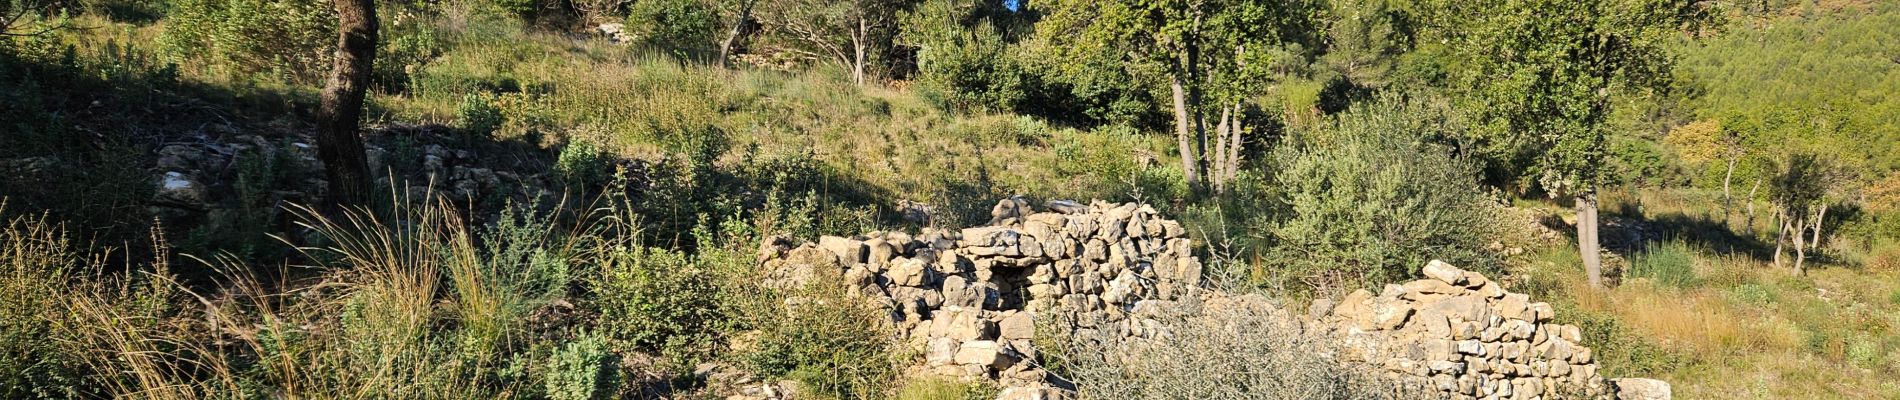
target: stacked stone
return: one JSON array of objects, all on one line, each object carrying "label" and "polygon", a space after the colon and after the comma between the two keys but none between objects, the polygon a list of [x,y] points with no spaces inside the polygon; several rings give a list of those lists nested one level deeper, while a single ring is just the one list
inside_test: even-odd
[{"label": "stacked stone", "polygon": [[1388,285],[1376,296],[1363,289],[1346,296],[1326,319],[1334,334],[1342,338],[1342,357],[1383,367],[1401,381],[1421,383],[1455,398],[1535,399],[1579,395],[1594,397],[1608,393],[1589,349],[1580,345],[1581,331],[1577,326],[1549,323],[1554,311],[1547,303],[1531,302],[1526,294],[1510,293],[1484,276],[1435,260],[1422,269],[1427,279]]},{"label": "stacked stone", "polygon": [[890,306],[892,323],[901,336],[926,356],[918,369],[932,374],[996,380],[1010,397],[1061,397],[1060,392],[1047,386],[1047,373],[1025,361],[1035,358],[1034,338],[1038,319],[1061,314],[1075,329],[1151,338],[1160,329],[1148,309],[1165,308],[1175,300],[1200,295],[1201,264],[1192,254],[1185,230],[1177,222],[1161,218],[1150,205],[1050,201],[1047,212],[1035,212],[1021,199],[1008,199],[997,205],[991,225],[952,231],[927,229],[915,236],[893,232],[876,232],[854,237],[828,237],[794,248],[782,243],[771,244],[761,256],[777,285],[800,285],[818,278],[823,270],[832,269],[861,294]]}]

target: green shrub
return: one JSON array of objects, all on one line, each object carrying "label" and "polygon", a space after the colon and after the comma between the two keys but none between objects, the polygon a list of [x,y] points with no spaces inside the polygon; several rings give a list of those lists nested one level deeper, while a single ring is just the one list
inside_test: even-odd
[{"label": "green shrub", "polygon": [[611,352],[604,336],[595,334],[584,334],[556,350],[548,359],[545,375],[541,378],[547,398],[551,400],[592,400],[613,398],[620,384],[618,356]]},{"label": "green shrub", "polygon": [[953,1],[937,0],[920,3],[917,10],[905,16],[903,38],[917,46],[917,75],[914,82],[918,95],[940,109],[956,112],[1013,111],[1028,98],[1027,82],[1029,78],[1001,34],[987,20],[974,14],[984,10]]},{"label": "green shrub", "polygon": [[1879,341],[1863,336],[1858,336],[1849,340],[1845,350],[1847,360],[1858,366],[1865,368],[1879,368],[1885,365],[1885,351]]},{"label": "green shrub", "polygon": [[[18,399],[79,397],[83,376],[77,360],[71,357],[61,345],[61,338],[55,334],[55,319],[49,318],[64,312],[60,299],[67,284],[72,262],[79,257],[71,253],[63,234],[40,220],[11,218],[0,227],[0,398]],[[5,217],[4,201],[0,199],[0,219]]]},{"label": "green shrub", "polygon": [[470,93],[463,97],[458,109],[459,121],[463,129],[471,135],[484,138],[492,136],[501,127],[505,120],[500,107],[496,105],[494,96],[477,93]]},{"label": "green shrub", "polygon": [[337,20],[331,2],[320,0],[178,0],[172,3],[160,42],[171,54],[181,58],[206,60],[226,72],[241,75],[263,75],[298,83],[317,83],[329,69],[337,34]]},{"label": "green shrub", "polygon": [[577,190],[603,184],[613,176],[611,160],[586,141],[569,141],[560,152],[553,168],[555,176],[559,178],[569,190]]},{"label": "green shrub", "polygon": [[1493,210],[1498,208],[1477,183],[1477,170],[1470,162],[1452,156],[1448,147],[1432,142],[1430,138],[1445,137],[1454,117],[1445,111],[1385,98],[1340,115],[1328,129],[1281,148],[1274,156],[1278,164],[1273,180],[1277,184],[1290,213],[1268,224],[1274,243],[1269,262],[1292,270],[1295,276],[1304,276],[1335,284],[1374,285],[1410,278],[1429,259],[1442,259],[1465,268],[1485,272],[1495,272],[1497,261],[1484,247],[1497,238],[1500,223]]},{"label": "green shrub", "polygon": [[1760,284],[1752,283],[1748,283],[1736,286],[1731,289],[1731,295],[1737,300],[1743,303],[1759,306],[1768,306],[1778,303],[1778,296],[1768,287]]},{"label": "green shrub", "polygon": [[1648,340],[1620,322],[1611,314],[1586,311],[1567,301],[1557,301],[1551,303],[1556,310],[1556,323],[1571,324],[1579,327],[1582,334],[1581,343],[1586,343],[1592,348],[1597,364],[1604,369],[1598,373],[1604,376],[1658,376],[1684,368],[1684,363],[1694,359],[1686,354],[1660,346]]},{"label": "green shrub", "polygon": [[388,11],[383,16],[379,37],[380,43],[378,47],[372,74],[372,84],[386,93],[405,93],[411,88],[414,79],[413,72],[422,70],[445,50],[447,44],[440,39],[434,25],[424,22],[417,11],[396,7],[383,7]]},{"label": "green shrub", "polygon": [[717,12],[706,2],[699,0],[645,0],[632,3],[626,22],[628,33],[640,43],[686,58],[713,50],[714,36],[719,24]]},{"label": "green shrub", "polygon": [[1671,240],[1649,248],[1634,257],[1630,272],[1633,276],[1647,278],[1659,284],[1672,287],[1683,288],[1695,285],[1699,280],[1694,269],[1697,255],[1697,251],[1688,243],[1677,240]]},{"label": "green shrub", "polygon": [[831,285],[837,280],[817,279],[811,288],[804,289],[785,303],[787,307],[764,321],[750,351],[739,356],[749,368],[764,375],[792,379],[821,398],[854,399],[878,398],[887,384],[895,375],[895,364],[888,336],[880,326],[881,311],[844,294],[842,288],[819,288],[825,285]]},{"label": "green shrub", "polygon": [[720,289],[712,276],[698,268],[686,254],[657,248],[633,247],[609,256],[593,289],[602,317],[602,329],[614,339],[635,348],[647,350],[663,350],[678,356],[690,357],[702,355],[718,343],[725,319],[721,304]]}]

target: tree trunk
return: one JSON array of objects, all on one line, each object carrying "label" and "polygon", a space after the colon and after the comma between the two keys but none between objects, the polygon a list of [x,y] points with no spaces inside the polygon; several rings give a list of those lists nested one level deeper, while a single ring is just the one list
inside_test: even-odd
[{"label": "tree trunk", "polygon": [[1176,131],[1184,178],[1190,187],[1197,185],[1199,180],[1196,171],[1196,159],[1189,135],[1189,122],[1190,116],[1187,107],[1185,89],[1178,74],[1170,74],[1170,84],[1176,123]]},{"label": "tree trunk", "polygon": [[1231,128],[1231,113],[1226,107],[1222,107],[1222,111],[1215,132],[1215,144],[1211,151],[1204,150],[1203,154],[1209,154],[1213,166],[1209,170],[1209,179],[1212,183],[1215,193],[1224,193],[1226,189],[1226,183],[1225,172],[1227,168],[1225,155],[1227,146],[1228,133]]},{"label": "tree trunk", "polygon": [[[1202,149],[1201,156],[1196,161],[1200,170],[1205,171],[1211,171],[1207,151],[1208,141],[1203,112],[1203,93],[1201,89],[1202,78],[1199,66],[1200,47],[1197,43],[1199,38],[1191,38],[1187,43],[1187,49],[1188,93],[1187,106],[1194,124],[1195,143],[1197,148]],[[1198,30],[1200,20],[1197,14],[1195,21],[1195,26]],[[1216,178],[1210,173],[1206,180],[1211,180]]]},{"label": "tree trunk", "polygon": [[1240,159],[1240,151],[1243,147],[1242,128],[1242,102],[1236,101],[1232,107],[1233,119],[1230,125],[1228,134],[1232,136],[1227,142],[1228,146],[1227,153],[1226,169],[1223,176],[1224,181],[1231,182],[1236,178]]},{"label": "tree trunk", "polygon": [[1726,228],[1729,224],[1729,218],[1732,212],[1731,182],[1737,158],[1730,158],[1727,162],[1727,166],[1723,183],[1723,222]]},{"label": "tree trunk", "polygon": [[1754,199],[1761,182],[1759,178],[1752,183],[1750,192],[1745,200],[1747,216],[1745,227],[1746,233],[1751,237],[1755,236],[1755,232],[1753,223],[1756,217]]},{"label": "tree trunk", "polygon": [[1806,249],[1806,243],[1802,234],[1806,224],[1806,220],[1795,218],[1789,218],[1788,224],[1792,226],[1792,234],[1793,246],[1795,254],[1794,268],[1797,275],[1805,275],[1804,265]]},{"label": "tree trunk", "polygon": [[1821,242],[1823,225],[1828,207],[1824,204],[1818,207],[1812,226],[1812,238],[1808,243],[1809,248],[1817,248]]},{"label": "tree trunk", "polygon": [[853,82],[860,85],[864,84],[865,67],[866,59],[866,51],[868,36],[868,30],[867,23],[861,15],[857,20],[857,28],[852,36],[853,42],[853,60],[852,64]]},{"label": "tree trunk", "polygon": [[718,60],[716,62],[717,67],[722,68],[726,68],[733,48],[739,37],[743,32],[744,25],[751,19],[752,10],[755,0],[742,0],[740,6],[739,12],[728,33],[727,37],[722,41]]},{"label": "tree trunk", "polygon": [[1782,217],[1786,212],[1777,213],[1776,220],[1777,231],[1775,241],[1775,250],[1772,259],[1773,264],[1778,267],[1782,265],[1783,246],[1786,241],[1788,226],[1786,219]]},{"label": "tree trunk", "polygon": [[1602,288],[1602,271],[1600,251],[1598,236],[1598,206],[1595,191],[1588,191],[1576,197],[1578,242],[1581,257],[1584,263],[1589,284],[1592,288]]},{"label": "tree trunk", "polygon": [[329,184],[328,201],[335,205],[360,204],[366,200],[371,190],[363,140],[359,128],[363,105],[375,56],[378,37],[378,24],[373,0],[334,0],[339,22],[339,42],[331,74],[322,93],[317,114],[319,157],[324,164]]}]

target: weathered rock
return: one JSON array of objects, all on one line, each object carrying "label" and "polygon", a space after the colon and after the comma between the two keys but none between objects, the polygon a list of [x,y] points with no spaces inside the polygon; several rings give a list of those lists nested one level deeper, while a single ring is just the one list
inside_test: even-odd
[{"label": "weathered rock", "polygon": [[1000,337],[1005,340],[1026,339],[1032,339],[1035,335],[1035,324],[1030,314],[1023,312],[1013,312],[1008,314],[999,322]]},{"label": "weathered rock", "polygon": [[155,195],[156,202],[163,205],[198,210],[208,209],[206,186],[194,177],[177,171],[171,171],[160,176]]},{"label": "weathered rock", "polygon": [[1422,270],[1423,275],[1449,285],[1462,285],[1466,282],[1465,271],[1442,261],[1438,260],[1431,260]]},{"label": "weathered rock", "polygon": [[991,210],[992,220],[988,223],[991,225],[998,225],[1010,219],[1018,218],[1033,213],[1027,200],[1019,196],[1016,196],[999,201]]},{"label": "weathered rock", "polygon": [[958,364],[983,366],[997,369],[1006,368],[1016,360],[1008,354],[1005,348],[996,341],[985,340],[964,341],[957,351],[954,360]]}]

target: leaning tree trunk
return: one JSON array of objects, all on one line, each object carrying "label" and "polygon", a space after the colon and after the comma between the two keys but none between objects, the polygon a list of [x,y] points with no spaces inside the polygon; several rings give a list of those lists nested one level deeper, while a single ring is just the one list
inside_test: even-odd
[{"label": "leaning tree trunk", "polygon": [[324,164],[329,184],[328,201],[334,204],[362,204],[369,196],[370,184],[363,140],[359,128],[363,105],[369,82],[378,39],[378,24],[373,0],[334,0],[339,22],[339,41],[331,74],[322,93],[317,114],[319,157]]},{"label": "leaning tree trunk", "polygon": [[1192,145],[1189,134],[1189,121],[1191,117],[1188,112],[1185,89],[1179,75],[1170,73],[1170,85],[1175,116],[1177,138],[1182,165],[1184,177],[1188,185],[1192,187],[1198,184],[1195,149]]},{"label": "leaning tree trunk", "polygon": [[742,0],[738,14],[727,34],[726,38],[721,42],[719,57],[715,64],[719,68],[725,68],[730,57],[732,51],[746,24],[751,18],[752,9],[755,2],[754,0]]},{"label": "leaning tree trunk", "polygon": [[1576,197],[1578,245],[1585,268],[1589,284],[1593,288],[1602,288],[1602,270],[1598,231],[1598,206],[1595,191],[1588,191]]},{"label": "leaning tree trunk", "polygon": [[1730,158],[1727,162],[1727,166],[1723,183],[1723,223],[1725,228],[1730,226],[1729,218],[1732,212],[1731,182],[1737,158]]},{"label": "leaning tree trunk", "polygon": [[1782,256],[1789,226],[1784,216],[1786,212],[1778,212],[1776,216],[1776,223],[1777,229],[1775,241],[1775,248],[1772,259],[1773,264],[1778,267],[1782,265]]},{"label": "leaning tree trunk", "polygon": [[1806,227],[1806,220],[1798,218],[1789,218],[1789,223],[1792,227],[1792,235],[1793,247],[1795,255],[1794,268],[1797,275],[1805,275],[1804,264],[1807,244],[1804,239],[1803,232]]},{"label": "leaning tree trunk", "polygon": [[1817,248],[1821,242],[1823,225],[1828,207],[1824,204],[1817,207],[1814,220],[1812,223],[1812,238],[1808,243],[1809,248]]},{"label": "leaning tree trunk", "polygon": [[1747,217],[1745,223],[1745,229],[1750,238],[1756,238],[1756,233],[1753,223],[1756,219],[1755,196],[1760,186],[1761,181],[1758,177],[1753,183],[1746,199],[1745,200]]}]

